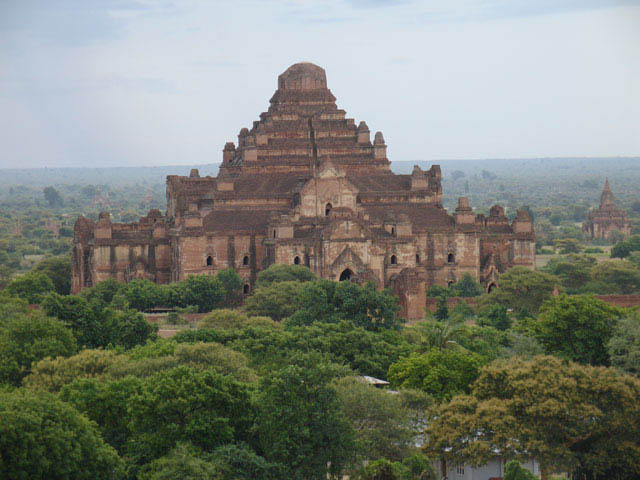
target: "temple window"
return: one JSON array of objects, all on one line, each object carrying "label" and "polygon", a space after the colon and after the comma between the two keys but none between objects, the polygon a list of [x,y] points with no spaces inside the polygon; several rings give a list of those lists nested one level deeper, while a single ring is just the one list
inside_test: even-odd
[{"label": "temple window", "polygon": [[207,256],[206,261],[206,265],[208,266],[212,266],[213,264],[213,257],[211,256]]},{"label": "temple window", "polygon": [[327,216],[328,217],[332,209],[332,205],[331,203],[327,203],[325,209],[325,216]]},{"label": "temple window", "polygon": [[391,234],[394,235],[395,235],[395,227],[392,227],[391,230]]},{"label": "temple window", "polygon": [[249,284],[244,284],[243,289],[243,294],[248,295],[250,291],[250,287]]},{"label": "temple window", "polygon": [[415,257],[416,259],[416,264],[420,264],[420,255],[418,254],[417,253]]},{"label": "temple window", "polygon": [[451,252],[449,252],[447,256],[447,262],[450,263],[455,263],[455,255]]},{"label": "temple window", "polygon": [[297,255],[294,259],[294,263],[295,265],[299,265],[300,263],[300,257],[298,256]]},{"label": "temple window", "polygon": [[390,264],[395,265],[397,264],[397,259],[395,255],[392,255],[390,258]]},{"label": "temple window", "polygon": [[244,266],[250,265],[249,264],[249,256],[246,256],[246,254],[243,258],[242,262]]}]

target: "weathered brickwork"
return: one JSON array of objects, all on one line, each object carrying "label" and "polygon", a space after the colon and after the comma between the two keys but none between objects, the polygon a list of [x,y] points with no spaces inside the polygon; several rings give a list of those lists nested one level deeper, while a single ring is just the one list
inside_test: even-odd
[{"label": "weathered brickwork", "polygon": [[433,284],[448,285],[467,271],[487,288],[497,284],[500,274],[513,265],[535,266],[535,244],[532,223],[526,211],[520,211],[510,224],[501,206],[493,206],[488,217],[474,214],[466,198],[461,198],[453,215],[442,207],[441,170],[436,164],[426,171],[416,166],[410,175],[395,175],[390,171],[383,134],[378,131],[371,142],[369,127],[362,121],[358,125],[336,106],[335,98],[327,87],[325,70],[308,62],[291,66],[278,78],[278,87],[270,102],[270,106],[249,129],[240,130],[237,145],[229,141],[224,147],[221,167],[217,177],[200,177],[196,169],[187,177],[171,176],[167,177],[167,213],[163,216],[157,210],[133,224],[111,224],[108,214],[101,214],[98,223],[81,217],[76,224],[73,269],[74,292],[110,276],[122,281],[143,277],[161,283],[180,280],[191,274],[214,274],[221,269],[234,267],[245,280],[245,293],[250,293],[258,272],[274,263],[306,265],[323,278],[361,282],[372,281],[379,287],[391,287],[399,296],[406,316],[420,317],[426,304],[425,288]]},{"label": "weathered brickwork", "polygon": [[631,234],[631,226],[626,216],[625,212],[616,208],[614,196],[610,188],[608,179],[606,179],[605,186],[601,195],[600,206],[589,213],[587,221],[583,225],[583,231],[588,238],[593,239],[609,239],[617,231],[626,237]]}]

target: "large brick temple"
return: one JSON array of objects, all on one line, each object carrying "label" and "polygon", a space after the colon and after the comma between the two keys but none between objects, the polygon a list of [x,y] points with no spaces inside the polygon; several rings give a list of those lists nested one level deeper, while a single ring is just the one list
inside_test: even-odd
[{"label": "large brick temple", "polygon": [[599,207],[592,210],[589,214],[587,220],[583,225],[582,229],[585,235],[590,239],[610,239],[617,232],[625,237],[631,235],[631,225],[627,218],[626,213],[616,207],[614,195],[611,189],[607,177],[601,196]]},{"label": "large brick temple", "polygon": [[474,214],[466,198],[460,198],[454,213],[449,215],[442,205],[441,169],[436,165],[425,171],[416,166],[411,174],[397,175],[390,170],[386,144],[381,132],[375,133],[372,143],[368,124],[347,117],[328,88],[325,71],[312,63],[297,63],[281,74],[269,107],[250,128],[241,128],[237,144],[225,143],[218,177],[201,177],[196,169],[188,177],[167,176],[167,214],[155,210],[131,224],[112,223],[108,213],[101,213],[97,222],[80,216],[76,223],[74,235],[72,288],[74,292],[111,277],[123,282],[145,277],[161,284],[180,280],[191,274],[215,274],[218,270],[233,267],[245,281],[244,292],[250,294],[258,272],[273,264],[304,264],[322,278],[361,282],[372,281],[379,287],[390,287],[399,295],[405,316],[415,318],[422,316],[428,285],[449,285],[467,271],[489,290],[498,283],[500,274],[515,264],[535,268],[535,242],[531,219],[526,211],[520,210],[511,224],[498,204],[491,208],[488,216]]}]

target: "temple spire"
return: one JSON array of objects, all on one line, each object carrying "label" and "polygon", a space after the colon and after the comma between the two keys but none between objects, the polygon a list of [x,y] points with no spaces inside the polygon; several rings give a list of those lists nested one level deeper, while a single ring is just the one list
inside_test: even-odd
[{"label": "temple spire", "polygon": [[613,194],[610,188],[609,182],[607,177],[605,181],[605,185],[601,195],[600,208],[609,207],[615,207],[615,203]]}]

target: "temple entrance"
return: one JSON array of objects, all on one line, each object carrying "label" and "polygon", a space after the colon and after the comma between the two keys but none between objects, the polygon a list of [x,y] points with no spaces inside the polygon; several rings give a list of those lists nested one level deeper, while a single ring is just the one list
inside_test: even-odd
[{"label": "temple entrance", "polygon": [[354,275],[352,271],[348,268],[347,268],[340,274],[339,281],[350,281],[353,277]]},{"label": "temple entrance", "polygon": [[490,283],[487,288],[487,293],[490,293],[498,286],[494,283]]}]

